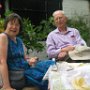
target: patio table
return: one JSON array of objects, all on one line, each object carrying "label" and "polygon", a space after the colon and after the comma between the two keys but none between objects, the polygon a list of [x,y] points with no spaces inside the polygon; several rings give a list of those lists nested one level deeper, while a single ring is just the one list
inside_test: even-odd
[{"label": "patio table", "polygon": [[46,80],[46,78],[49,82],[49,89],[52,90],[90,90],[90,63],[74,63],[60,62],[61,63],[57,63],[55,68],[55,64],[54,66],[50,66],[50,67],[47,72],[43,78],[43,80]]}]

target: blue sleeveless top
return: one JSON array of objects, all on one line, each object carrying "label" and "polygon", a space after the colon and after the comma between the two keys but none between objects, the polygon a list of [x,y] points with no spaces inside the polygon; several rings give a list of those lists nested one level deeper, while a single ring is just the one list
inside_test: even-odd
[{"label": "blue sleeveless top", "polygon": [[16,39],[16,43],[8,37],[8,36],[7,34],[8,40],[8,50],[7,54],[8,52],[7,57],[7,62],[9,70],[20,70],[18,69],[22,70],[20,69],[26,69],[28,65],[28,64],[24,58],[24,53],[23,44],[22,40],[18,37]]}]

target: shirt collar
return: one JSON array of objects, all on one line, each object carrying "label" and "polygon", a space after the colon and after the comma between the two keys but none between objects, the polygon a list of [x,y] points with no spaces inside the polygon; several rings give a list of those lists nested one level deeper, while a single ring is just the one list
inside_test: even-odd
[{"label": "shirt collar", "polygon": [[[59,33],[62,34],[62,32],[60,32],[58,28],[56,28],[55,33]],[[71,32],[71,28],[70,30],[68,26],[67,28],[67,33],[66,34],[70,32]]]}]

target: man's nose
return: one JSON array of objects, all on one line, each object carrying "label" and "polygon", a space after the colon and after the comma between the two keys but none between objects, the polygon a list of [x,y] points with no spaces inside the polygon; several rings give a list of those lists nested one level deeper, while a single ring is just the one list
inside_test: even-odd
[{"label": "man's nose", "polygon": [[57,20],[58,22],[61,21],[61,18],[58,18]]}]

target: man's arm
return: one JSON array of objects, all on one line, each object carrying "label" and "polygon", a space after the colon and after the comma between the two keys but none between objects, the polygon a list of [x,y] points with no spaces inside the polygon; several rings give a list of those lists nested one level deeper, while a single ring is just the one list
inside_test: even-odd
[{"label": "man's arm", "polygon": [[47,53],[49,58],[56,58],[60,52],[61,48],[57,49],[54,41],[52,37],[53,36],[49,34],[46,41]]},{"label": "man's arm", "polygon": [[64,57],[68,55],[68,52],[74,50],[76,48],[74,46],[70,45],[69,46],[62,48],[60,52],[57,57],[59,60],[64,58]]}]

